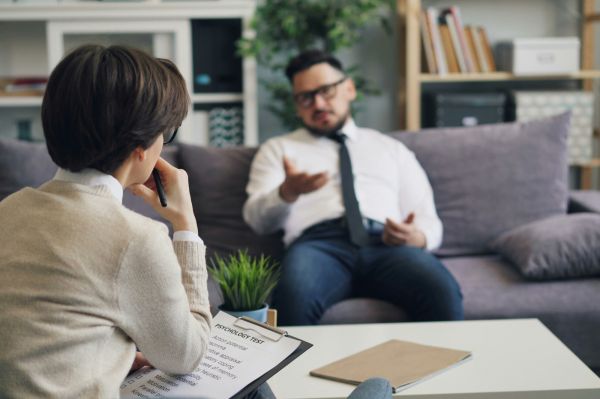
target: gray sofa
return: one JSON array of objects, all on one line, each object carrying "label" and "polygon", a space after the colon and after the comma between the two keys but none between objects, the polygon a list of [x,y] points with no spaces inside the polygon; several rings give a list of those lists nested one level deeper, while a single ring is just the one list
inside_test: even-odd
[{"label": "gray sofa", "polygon": [[[397,132],[391,134],[413,150],[427,172],[434,190],[437,208],[445,228],[444,244],[437,254],[461,285],[464,298],[465,315],[467,319],[538,318],[549,328],[591,368],[600,371],[600,280],[599,276],[574,279],[539,281],[526,280],[516,268],[489,250],[489,242],[502,233],[523,224],[572,211],[581,212],[600,212],[600,192],[571,192],[567,191],[566,137],[569,121],[568,114],[543,121],[521,124],[492,125],[473,128],[432,130],[419,133]],[[253,254],[265,253],[279,260],[283,250],[280,234],[262,237],[253,233],[242,219],[241,210],[245,197],[244,190],[255,148],[218,149],[180,144],[165,149],[164,156],[176,165],[187,170],[200,233],[207,245],[210,257],[215,253],[225,254],[245,247]],[[0,140],[0,199],[24,186],[36,186],[53,176],[55,167],[50,160],[43,144]],[[389,322],[407,320],[405,313],[396,306],[372,299],[356,298],[338,303],[327,311],[321,323]],[[124,204],[151,217],[157,216],[136,198],[126,194]],[[223,301],[216,284],[209,282],[211,304],[214,308]]]}]

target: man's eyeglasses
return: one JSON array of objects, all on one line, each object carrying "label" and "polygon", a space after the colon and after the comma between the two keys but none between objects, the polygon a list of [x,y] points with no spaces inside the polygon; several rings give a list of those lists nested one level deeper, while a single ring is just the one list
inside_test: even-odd
[{"label": "man's eyeglasses", "polygon": [[178,131],[179,127],[178,127],[173,130],[168,131],[164,133],[163,134],[163,138],[164,144],[168,144],[173,142]]},{"label": "man's eyeglasses", "polygon": [[320,95],[324,99],[328,100],[332,98],[336,95],[337,90],[337,86],[345,81],[349,77],[345,77],[333,83],[321,86],[314,90],[296,93],[293,97],[296,104],[303,108],[309,108],[314,104],[316,95]]}]

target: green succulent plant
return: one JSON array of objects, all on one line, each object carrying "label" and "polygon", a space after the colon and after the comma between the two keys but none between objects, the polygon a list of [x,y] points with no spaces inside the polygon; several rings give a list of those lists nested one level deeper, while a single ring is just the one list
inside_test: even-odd
[{"label": "green succulent plant", "polygon": [[[394,10],[395,0],[264,0],[259,3],[251,24],[256,35],[252,38],[243,38],[238,43],[239,55],[255,57],[258,63],[268,68],[273,74],[267,79],[260,79],[260,82],[270,94],[272,101],[268,107],[269,111],[278,117],[286,127],[292,129],[299,125],[289,86],[284,74],[285,65],[289,59],[302,51],[309,49],[320,49],[333,54],[344,48],[349,48],[359,41],[364,28],[378,21],[389,34],[391,30],[388,10]],[[357,104],[367,95],[378,94],[378,90],[365,78],[361,74],[357,66],[347,67],[347,72],[355,81],[358,93]]]},{"label": "green succulent plant", "polygon": [[244,250],[223,258],[216,254],[211,261],[212,267],[208,268],[209,273],[221,288],[224,299],[223,309],[233,311],[240,311],[255,310],[263,307],[272,291],[277,283],[279,276],[278,264],[266,256],[252,257]]}]

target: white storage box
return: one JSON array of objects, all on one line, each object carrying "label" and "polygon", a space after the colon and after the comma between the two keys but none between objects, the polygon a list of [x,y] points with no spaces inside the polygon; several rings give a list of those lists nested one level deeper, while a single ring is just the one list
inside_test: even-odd
[{"label": "white storage box", "polygon": [[498,63],[501,70],[512,72],[516,75],[551,75],[568,74],[580,71],[580,40],[576,37],[566,37],[564,38],[525,38],[515,39],[510,42],[506,42],[498,44]]},{"label": "white storage box", "polygon": [[515,115],[517,121],[527,121],[560,114],[571,110],[571,124],[568,139],[568,156],[570,165],[579,165],[587,163],[592,159],[593,150],[592,145],[594,98],[593,93],[581,91],[516,91],[512,93],[515,105]]}]

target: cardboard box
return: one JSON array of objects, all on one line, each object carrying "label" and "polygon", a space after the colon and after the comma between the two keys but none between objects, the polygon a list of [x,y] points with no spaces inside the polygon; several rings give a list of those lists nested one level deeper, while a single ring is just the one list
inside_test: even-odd
[{"label": "cardboard box", "polygon": [[571,74],[580,71],[580,40],[576,37],[566,37],[564,38],[527,38],[515,39],[510,42],[505,42],[497,44],[497,59],[500,70],[508,71],[520,76],[549,75]]}]

